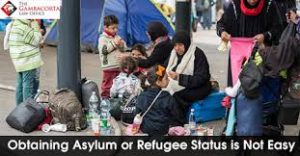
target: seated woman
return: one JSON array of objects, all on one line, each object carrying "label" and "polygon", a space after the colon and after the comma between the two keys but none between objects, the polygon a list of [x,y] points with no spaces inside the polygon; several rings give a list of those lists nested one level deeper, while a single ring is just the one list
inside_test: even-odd
[{"label": "seated woman", "polygon": [[164,23],[153,21],[155,22],[150,22],[147,27],[147,34],[151,41],[153,46],[153,50],[150,56],[146,58],[138,58],[138,66],[144,68],[149,68],[156,65],[157,64],[164,64],[165,62],[169,57],[172,50],[173,46],[169,37],[168,36],[168,29],[162,24]]},{"label": "seated woman", "polygon": [[173,94],[175,98],[180,104],[184,110],[188,105],[195,101],[204,99],[211,91],[210,74],[209,69],[209,65],[206,57],[203,51],[192,43],[190,37],[188,33],[181,31],[183,32],[177,32],[174,36],[173,40],[174,48],[171,54],[168,64],[167,68],[167,72],[169,76],[170,81],[166,89],[172,96]]}]

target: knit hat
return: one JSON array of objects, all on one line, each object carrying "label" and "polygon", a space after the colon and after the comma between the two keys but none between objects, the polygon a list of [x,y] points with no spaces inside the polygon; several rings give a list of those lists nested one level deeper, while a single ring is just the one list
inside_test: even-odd
[{"label": "knit hat", "polygon": [[176,32],[176,33],[173,38],[172,41],[175,46],[176,43],[180,43],[184,44],[185,50],[185,52],[188,50],[191,44],[191,39],[189,34],[185,31],[180,31]]},{"label": "knit hat", "polygon": [[148,25],[147,31],[150,36],[151,40],[152,41],[154,42],[157,38],[161,37],[166,36],[168,35],[168,31],[166,27],[160,22],[150,22]]}]

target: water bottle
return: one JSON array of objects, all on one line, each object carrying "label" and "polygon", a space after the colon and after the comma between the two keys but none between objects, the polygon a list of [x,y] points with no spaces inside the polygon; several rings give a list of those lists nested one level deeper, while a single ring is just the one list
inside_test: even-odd
[{"label": "water bottle", "polygon": [[111,124],[107,123],[111,120],[109,119],[110,117],[110,104],[109,100],[102,100],[101,103],[100,107],[101,113],[100,112],[101,126],[101,135],[108,135],[107,133],[109,129],[109,125]]},{"label": "water bottle", "polygon": [[191,136],[195,136],[196,134],[196,125],[194,113],[194,109],[191,109],[191,111],[189,117],[189,128],[190,134]]},{"label": "water bottle", "polygon": [[92,92],[92,94],[89,100],[89,111],[87,119],[88,120],[88,124],[91,128],[92,124],[91,122],[92,120],[93,119],[98,118],[98,113],[97,109],[99,104],[98,96],[97,98],[96,92]]},{"label": "water bottle", "polygon": [[89,111],[92,112],[97,112],[97,109],[99,104],[99,100],[96,94],[96,92],[92,92],[92,94],[89,100]]}]

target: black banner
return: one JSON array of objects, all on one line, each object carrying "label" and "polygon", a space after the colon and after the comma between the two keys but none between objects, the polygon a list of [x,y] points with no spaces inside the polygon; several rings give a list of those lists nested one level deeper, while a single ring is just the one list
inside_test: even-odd
[{"label": "black banner", "polygon": [[252,155],[257,156],[261,155],[268,156],[299,156],[300,152],[299,137],[272,137],[267,138],[253,137],[237,137],[233,138],[225,137],[102,137],[74,136],[32,136],[28,137],[18,136],[6,136],[4,137],[0,137],[0,156],[49,156],[68,155],[72,156],[81,155],[119,156],[131,156],[136,155],[145,156],[149,155],[154,156],[167,155],[174,156],[181,155],[185,156],[214,155],[230,156],[237,155]]}]

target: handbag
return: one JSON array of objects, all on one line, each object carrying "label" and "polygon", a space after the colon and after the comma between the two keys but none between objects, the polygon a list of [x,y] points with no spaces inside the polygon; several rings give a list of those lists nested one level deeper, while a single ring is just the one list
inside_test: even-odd
[{"label": "handbag", "polygon": [[124,106],[121,106],[121,112],[122,110],[121,117],[121,122],[126,125],[131,124],[132,124],[136,113],[137,96],[131,95]]},{"label": "handbag", "polygon": [[243,68],[239,76],[239,78],[241,82],[241,87],[242,91],[247,98],[252,99],[258,98],[260,93],[259,91],[259,87],[261,82],[263,78],[263,73],[262,69],[260,65],[257,66],[254,60],[255,58],[256,53],[258,50],[258,45],[256,44],[253,49],[250,57],[248,60],[248,62]]},{"label": "handbag", "polygon": [[23,132],[28,133],[34,131],[38,125],[39,124],[44,120],[45,116],[45,114],[44,107],[36,102],[36,99],[29,98],[14,108],[12,112],[7,116],[6,121],[11,127]]}]

